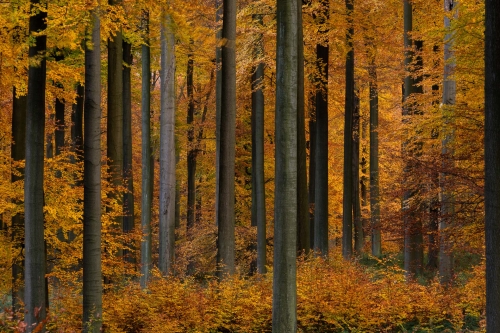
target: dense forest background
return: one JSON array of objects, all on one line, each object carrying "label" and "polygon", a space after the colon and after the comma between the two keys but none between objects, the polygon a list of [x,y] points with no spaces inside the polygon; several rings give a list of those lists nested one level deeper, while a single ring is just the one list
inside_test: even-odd
[{"label": "dense forest background", "polygon": [[[277,303],[281,282],[294,290],[295,331],[311,332],[484,332],[486,307],[484,208],[485,3],[473,0],[378,0],[354,1],[313,0],[301,2],[188,0],[150,1],[113,0],[108,3],[71,0],[52,2],[19,0],[0,3],[0,219],[0,331],[109,332],[249,332],[288,332],[271,320],[284,305]],[[292,108],[287,93],[290,84],[296,88]],[[297,271],[284,271],[283,264],[296,266]]]}]

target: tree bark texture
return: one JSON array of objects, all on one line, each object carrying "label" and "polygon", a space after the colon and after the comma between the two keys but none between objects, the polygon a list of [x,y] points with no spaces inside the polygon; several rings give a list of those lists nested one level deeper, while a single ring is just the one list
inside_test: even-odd
[{"label": "tree bark texture", "polygon": [[277,33],[276,108],[275,127],[276,131],[275,172],[274,257],[272,330],[276,333],[293,333],[297,331],[296,301],[297,297],[296,286],[297,211],[297,117],[298,69],[298,30],[298,1],[277,0]]},{"label": "tree bark texture", "polygon": [[99,9],[95,7],[92,13],[92,48],[85,48],[85,84],[84,113],[84,213],[83,272],[83,333],[96,333],[101,331],[102,323],[102,281],[101,258],[101,85],[100,28]]},{"label": "tree bark texture", "polygon": [[500,332],[500,246],[500,223],[500,178],[500,132],[500,13],[500,2],[493,0],[485,0],[485,115],[485,229],[486,251],[486,328],[488,333]]},{"label": "tree bark texture", "polygon": [[160,211],[159,242],[160,246],[159,259],[159,265],[160,271],[164,274],[173,274],[175,243],[175,168],[176,164],[175,155],[175,37],[173,31],[173,21],[169,13],[163,13],[164,18],[161,28],[161,101],[160,128]]},{"label": "tree bark texture", "polygon": [[[196,217],[196,173],[197,151],[197,146],[195,142],[194,127],[195,102],[194,97],[194,84],[193,80],[194,62],[191,48],[188,56],[186,86],[187,90],[188,104],[187,118],[188,132],[188,145],[187,168],[187,237],[191,242],[193,239],[193,229],[195,225]],[[188,274],[191,275],[194,273],[194,264],[191,260],[188,264]],[[192,40],[190,46],[193,46]]]},{"label": "tree bark texture", "polygon": [[235,194],[235,129],[236,107],[236,71],[235,56],[236,24],[236,2],[231,0],[224,0],[223,5],[223,18],[222,39],[225,41],[222,47],[222,67],[221,106],[220,129],[219,181],[219,194],[217,206],[218,216],[218,238],[217,242],[218,250],[217,256],[218,274],[221,278],[226,274],[233,274],[235,271],[235,236],[234,232],[235,224],[234,208]]},{"label": "tree bark texture", "polygon": [[[259,63],[254,69],[252,77],[252,113],[251,117],[252,133],[252,226],[257,226],[257,272],[260,274],[266,274],[266,217],[265,194],[264,165],[264,96],[263,92],[264,76],[264,64],[261,60],[264,52],[263,38],[262,33],[258,33],[256,43],[254,47],[254,59]],[[254,21],[260,28],[262,25],[262,15],[254,15]]]}]

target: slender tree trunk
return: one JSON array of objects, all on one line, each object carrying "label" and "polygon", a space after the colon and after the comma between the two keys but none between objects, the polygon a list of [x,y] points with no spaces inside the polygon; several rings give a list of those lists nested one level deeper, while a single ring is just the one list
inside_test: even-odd
[{"label": "slender tree trunk", "polygon": [[220,143],[219,194],[217,206],[218,208],[218,251],[217,256],[218,274],[221,279],[225,274],[233,274],[235,270],[235,242],[234,227],[235,219],[234,212],[235,190],[234,178],[235,164],[235,127],[236,105],[236,76],[235,53],[236,25],[236,1],[224,0],[223,7],[223,18],[222,39],[226,41],[222,48],[222,84],[220,130]]},{"label": "slender tree trunk", "polygon": [[[193,76],[194,64],[192,50],[190,49],[188,54],[187,73],[187,84],[188,110],[187,114],[188,134],[188,145],[187,168],[187,236],[189,241],[193,241],[193,229],[195,225],[196,213],[195,209],[196,203],[196,171],[197,147],[195,143],[194,126],[195,103],[193,94],[194,88]],[[188,264],[188,274],[191,275],[194,273],[194,263],[191,261],[195,258],[191,258]],[[190,47],[193,47],[193,43],[191,39]]]},{"label": "slender tree trunk", "polygon": [[500,2],[493,0],[486,0],[485,5],[485,95],[485,229],[486,251],[486,327],[488,333],[500,332],[500,248],[497,244],[500,244],[500,207],[498,203],[500,199],[500,152],[498,148],[500,144],[500,81]]},{"label": "slender tree trunk", "polygon": [[[65,142],[65,101],[58,98],[56,98],[55,105],[55,156],[60,155],[64,146]],[[56,57],[56,61],[61,61],[65,58],[62,56],[60,57]],[[61,88],[63,86],[57,85]]]},{"label": "slender tree trunk", "polygon": [[352,233],[353,223],[352,208],[353,204],[352,200],[353,196],[352,190],[353,188],[352,159],[353,115],[355,106],[354,77],[354,56],[353,41],[354,30],[351,15],[354,8],[353,0],[346,0],[346,8],[348,15],[348,20],[349,26],[346,37],[349,50],[346,57],[346,80],[345,103],[344,147],[344,173],[343,196],[343,221],[342,244],[342,251],[344,259],[350,259],[353,251],[352,240]]},{"label": "slender tree trunk", "polygon": [[[412,278],[421,273],[423,264],[423,245],[422,222],[418,213],[421,209],[420,204],[416,203],[412,200],[419,189],[415,179],[411,184],[411,175],[414,173],[415,165],[414,159],[420,154],[420,143],[414,142],[415,138],[407,137],[403,145],[403,152],[405,163],[403,174],[404,180],[403,184],[404,188],[403,205],[404,233],[405,244],[404,248],[405,258],[404,262],[406,273],[408,278]],[[403,121],[411,124],[411,117],[420,113],[416,108],[417,106],[409,103],[408,100],[413,93],[422,93],[422,88],[419,84],[420,78],[413,78],[412,73],[422,66],[421,58],[417,56],[416,65],[412,64],[414,58],[413,43],[411,39],[412,25],[412,6],[409,0],[404,0],[404,28],[405,64],[406,70],[409,72],[405,78],[404,90]],[[422,41],[416,41],[415,46],[418,52],[422,49]]]},{"label": "slender tree trunk", "polygon": [[[123,53],[122,47],[123,39],[121,29],[119,29],[113,37],[108,40],[108,85],[107,114],[107,156],[109,161],[110,183],[116,189],[123,185],[123,181],[123,85],[123,67],[122,69]],[[123,211],[121,208],[116,214],[114,221],[114,228],[117,233],[123,231]],[[108,194],[109,198],[117,201],[120,206],[123,205],[123,194],[119,194],[117,190]],[[108,0],[110,5],[117,6],[121,6],[122,0]],[[121,248],[116,255],[120,256],[124,255]]]},{"label": "slender tree trunk", "polygon": [[[12,218],[12,224],[11,231],[14,254],[14,258],[12,266],[12,307],[14,312],[19,311],[24,298],[24,254],[23,250],[24,230],[24,216],[18,212]],[[13,94],[12,134],[13,142],[11,148],[11,157],[13,161],[17,162],[25,160],[26,146],[26,108],[27,96],[16,96],[16,89],[14,86]],[[20,176],[12,174],[11,183],[24,180],[24,168],[19,168]]]},{"label": "slender tree trunk", "polygon": [[315,187],[316,177],[315,173],[316,163],[316,136],[317,138],[316,129],[316,112],[311,109],[309,115],[309,205],[310,227],[310,249],[316,249],[317,247],[314,241],[315,235]]},{"label": "slender tree trunk", "polygon": [[[43,195],[44,160],[45,100],[46,74],[46,62],[45,58],[46,44],[46,37],[43,33],[46,28],[46,11],[40,10],[29,19],[29,32],[43,32],[34,38],[34,42],[29,48],[29,57],[38,63],[30,63],[28,75],[28,88],[26,120],[26,153],[24,199],[25,215],[25,282],[24,307],[25,317],[24,321],[27,325],[27,332],[32,332],[36,326],[41,325],[40,333],[45,331],[46,305],[46,282],[45,278],[46,268],[44,236]],[[37,0],[31,0],[31,9],[42,4]]]},{"label": "slender tree trunk", "polygon": [[159,265],[160,271],[164,274],[173,274],[175,243],[175,144],[175,39],[173,31],[173,21],[169,13],[163,13],[164,18],[161,28],[161,104],[160,127],[160,216],[159,242],[160,246],[159,259]]},{"label": "slender tree trunk", "polygon": [[92,48],[85,48],[85,73],[84,152],[84,221],[83,264],[83,333],[96,333],[101,331],[102,323],[102,281],[101,258],[101,123],[101,89],[100,76],[101,72],[100,41],[100,27],[99,8],[95,7],[92,12]]},{"label": "slender tree trunk", "polygon": [[[258,33],[257,40],[254,49],[254,59],[258,61],[258,65],[254,69],[252,77],[252,115],[251,119],[252,127],[252,226],[257,226],[257,272],[260,274],[266,274],[266,217],[265,194],[264,167],[264,96],[263,92],[264,76],[264,64],[261,60],[264,52],[263,38],[262,33]],[[262,15],[254,15],[254,20],[260,29],[262,25]]]},{"label": "slender tree trunk", "polygon": [[[216,195],[215,220],[217,225],[219,220],[218,215],[219,207],[218,207],[220,191],[220,164],[221,148],[220,144],[221,134],[220,130],[221,120],[222,91],[222,73],[221,69],[222,65],[222,49],[219,44],[222,38],[222,29],[218,29],[216,35],[217,44],[215,58],[216,56],[216,88],[215,86],[216,93],[216,124]],[[216,23],[218,23],[222,20],[223,14],[223,0],[215,0],[216,12]]]},{"label": "slender tree trunk", "polygon": [[142,138],[141,147],[142,151],[141,158],[142,169],[141,190],[141,226],[143,237],[141,243],[141,276],[140,283],[142,288],[146,288],[150,279],[150,275],[152,266],[152,242],[151,219],[153,183],[152,162],[151,135],[150,97],[151,87],[151,69],[150,58],[149,35],[149,12],[145,10],[143,13],[143,18],[142,25],[144,37],[144,43],[141,48],[142,68],[142,79],[141,120]]},{"label": "slender tree trunk", "polygon": [[364,241],[363,228],[361,216],[360,189],[360,179],[359,168],[360,164],[359,160],[360,152],[360,111],[359,98],[357,94],[355,94],[355,106],[353,118],[353,146],[352,165],[353,179],[352,183],[353,187],[353,205],[354,231],[354,249],[357,255],[361,255],[363,251]]},{"label": "slender tree trunk", "polygon": [[[439,224],[439,233],[440,237],[439,246],[439,275],[442,284],[450,284],[453,277],[453,267],[452,244],[450,234],[450,228],[453,224],[454,207],[453,200],[453,194],[450,189],[450,177],[447,173],[449,169],[453,167],[453,150],[451,146],[454,139],[454,132],[452,126],[456,93],[456,83],[452,77],[455,69],[454,61],[453,46],[453,34],[449,32],[445,35],[444,48],[444,59],[443,100],[442,98],[444,123],[443,130],[445,131],[442,143],[443,167],[444,171],[441,175],[440,179],[441,205],[441,218]],[[446,13],[452,12],[454,9],[455,0],[444,0],[444,8]],[[451,25],[450,18],[445,15],[444,22],[445,29],[450,29]]]},{"label": "slender tree trunk", "polygon": [[[123,178],[126,179],[126,185],[127,189],[123,197],[123,230],[125,233],[129,233],[133,231],[135,226],[134,219],[134,190],[132,166],[132,116],[131,83],[131,76],[132,56],[131,49],[132,45],[124,40],[123,45],[123,128]],[[128,251],[124,251],[124,258],[130,262],[135,262],[135,258]],[[133,243],[130,247],[134,247]]]},{"label": "slender tree trunk", "polygon": [[298,64],[297,73],[297,150],[298,148],[297,157],[297,197],[297,224],[297,230],[298,234],[297,243],[297,250],[301,253],[308,254],[310,250],[309,201],[308,195],[307,178],[305,124],[304,77],[304,49],[302,19],[302,0],[296,0],[298,13],[297,16],[297,50],[298,54],[297,59]]},{"label": "slender tree trunk", "polygon": [[297,160],[297,122],[298,66],[298,44],[298,1],[277,0],[277,36],[276,107],[275,127],[276,131],[275,175],[274,254],[273,299],[272,330],[277,333],[292,333],[297,331],[296,298],[296,251],[298,215],[297,208],[297,171],[298,167]]},{"label": "slender tree trunk", "polygon": [[[328,190],[329,181],[328,178],[328,71],[329,53],[328,38],[326,38],[326,45],[320,44],[316,44],[316,58],[319,75],[317,81],[315,105],[316,105],[315,156],[315,189],[314,193],[315,197],[314,202],[315,202],[314,239],[315,249],[324,256],[328,255]],[[329,8],[328,1],[322,1],[322,7],[319,20],[321,24],[327,23],[329,16]],[[323,30],[321,34],[327,34],[329,30]]]}]

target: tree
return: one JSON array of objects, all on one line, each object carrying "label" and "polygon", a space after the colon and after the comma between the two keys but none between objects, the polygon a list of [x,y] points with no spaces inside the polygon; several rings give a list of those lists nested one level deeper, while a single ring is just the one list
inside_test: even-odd
[{"label": "tree", "polygon": [[222,47],[221,59],[222,63],[221,109],[220,126],[220,142],[219,193],[217,205],[217,212],[218,234],[217,245],[218,249],[217,256],[218,272],[220,278],[225,274],[233,274],[235,270],[235,237],[234,233],[235,223],[234,209],[235,191],[234,177],[235,173],[235,140],[236,96],[236,67],[235,56],[236,24],[236,1],[224,0],[223,5],[223,16],[222,39],[224,43]]},{"label": "tree", "polygon": [[142,87],[141,110],[141,120],[142,138],[141,147],[142,151],[141,158],[142,163],[141,204],[141,225],[143,237],[141,244],[141,287],[146,288],[150,277],[150,273],[152,266],[152,239],[151,220],[153,180],[152,165],[151,132],[150,105],[151,95],[151,70],[150,57],[149,36],[149,11],[143,10],[143,26],[144,42],[141,48],[142,68]]},{"label": "tree", "polygon": [[499,91],[500,65],[500,3],[494,0],[486,0],[485,5],[485,147],[485,230],[486,252],[486,330],[491,333],[500,331],[500,249],[498,245],[500,241],[500,207],[499,203],[500,197],[500,152],[498,148],[500,144],[500,95]]},{"label": "tree", "polygon": [[86,41],[85,58],[84,134],[84,197],[83,264],[83,331],[87,333],[96,333],[101,331],[102,321],[102,281],[101,258],[101,124],[101,86],[100,79],[101,73],[100,40],[100,28],[99,7],[92,9],[92,32],[91,39]]},{"label": "tree", "polygon": [[[193,42],[191,38],[189,48],[187,68],[186,84],[188,103],[187,119],[188,129],[188,146],[187,169],[187,229],[188,237],[192,238],[192,232],[195,225],[195,220],[196,214],[195,210],[196,200],[196,163],[197,147],[195,147],[194,132],[194,123],[195,103],[193,94],[194,90],[193,78],[194,62],[192,51]],[[190,261],[188,264],[188,274],[192,274],[194,271],[194,264]]]},{"label": "tree", "polygon": [[[315,178],[315,188],[314,192],[315,196],[314,227],[314,242],[315,250],[319,251],[322,255],[328,256],[328,189],[329,185],[328,176],[328,81],[329,41],[327,35],[329,29],[321,28],[321,34],[325,36],[323,42],[316,44],[316,57],[318,74],[316,85],[315,107],[316,113],[315,122],[316,126],[315,131],[315,170],[314,174]],[[321,1],[322,8],[319,17],[318,23],[324,26],[327,22],[329,18],[329,1]]]},{"label": "tree", "polygon": [[348,51],[346,57],[346,67],[345,76],[346,80],[345,93],[344,149],[344,163],[343,204],[343,213],[342,246],[342,251],[344,259],[349,259],[352,255],[352,236],[353,218],[352,214],[353,200],[353,177],[352,173],[353,129],[353,117],[355,106],[354,75],[354,57],[353,40],[354,30],[351,16],[354,8],[354,0],[346,0],[346,8],[348,16],[348,22],[349,26],[346,36]]},{"label": "tree", "polygon": [[175,190],[176,186],[175,177],[175,168],[176,164],[175,153],[175,39],[173,28],[174,23],[170,14],[164,10],[162,15],[161,34],[161,96],[160,131],[160,213],[159,242],[160,246],[159,259],[159,265],[160,271],[164,274],[169,274],[173,273],[173,269],[175,245]]},{"label": "tree", "polygon": [[275,132],[275,177],[274,250],[273,301],[272,326],[273,332],[282,333],[297,332],[296,301],[297,296],[296,285],[296,263],[297,221],[298,217],[297,206],[297,139],[297,131],[298,53],[298,1],[277,0],[277,38],[276,61],[276,101]]},{"label": "tree", "polygon": [[[131,81],[132,51],[132,46],[128,41],[123,41],[123,115],[123,178],[126,179],[126,185],[127,189],[124,194],[123,199],[123,231],[126,233],[130,233],[134,228],[134,191],[132,165],[132,114]],[[124,255],[125,259],[134,263],[134,258],[129,256],[126,252]]]},{"label": "tree", "polygon": [[28,333],[40,326],[40,331],[44,332],[46,313],[46,282],[45,278],[46,266],[44,235],[44,217],[43,210],[44,200],[43,189],[44,167],[45,98],[46,76],[46,62],[45,58],[46,46],[46,37],[45,33],[47,12],[38,6],[45,6],[38,0],[31,0],[30,5],[34,13],[29,20],[29,28],[30,34],[39,33],[35,36],[31,36],[35,42],[29,46],[29,52],[30,62],[28,76],[28,89],[26,119],[26,152],[24,202],[25,210],[25,288],[24,301],[25,321]]},{"label": "tree", "polygon": [[[264,95],[263,91],[264,75],[264,64],[261,59],[264,53],[263,36],[259,31],[254,49],[254,58],[258,64],[253,68],[252,83],[252,113],[251,117],[252,131],[252,226],[257,226],[257,271],[260,275],[266,273],[266,217],[265,194],[264,167]],[[256,14],[253,18],[259,28],[262,28],[262,15]]]}]

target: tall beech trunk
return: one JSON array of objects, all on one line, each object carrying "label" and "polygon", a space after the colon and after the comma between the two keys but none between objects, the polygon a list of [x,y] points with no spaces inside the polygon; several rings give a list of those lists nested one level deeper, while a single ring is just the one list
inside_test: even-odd
[{"label": "tall beech trunk", "polygon": [[175,245],[175,168],[176,164],[175,157],[175,37],[173,31],[173,25],[174,23],[170,14],[165,12],[161,15],[164,17],[161,27],[161,101],[160,128],[160,199],[159,230],[159,265],[160,271],[164,274],[172,274],[173,272]]},{"label": "tall beech trunk", "polygon": [[150,275],[152,266],[152,241],[151,220],[153,181],[153,175],[152,168],[153,162],[151,144],[151,118],[150,114],[151,84],[151,69],[150,58],[149,35],[149,12],[144,10],[142,24],[144,39],[144,43],[141,48],[142,72],[141,124],[142,134],[141,150],[142,148],[141,161],[142,168],[141,191],[141,228],[143,236],[141,243],[141,276],[140,283],[142,288],[146,288],[150,279]]},{"label": "tall beech trunk", "polygon": [[370,105],[370,173],[370,210],[371,214],[370,218],[371,238],[371,252],[373,256],[378,257],[382,256],[381,247],[380,212],[379,176],[379,164],[378,159],[379,155],[378,124],[378,87],[376,66],[374,57],[371,58],[369,69],[369,75],[370,79],[369,83],[370,99],[369,105]]},{"label": "tall beech trunk", "polygon": [[298,217],[297,206],[297,144],[297,129],[298,59],[298,13],[299,1],[278,0],[277,5],[276,96],[275,136],[276,140],[275,167],[274,258],[272,331],[278,333],[293,333],[297,331],[297,304],[296,277],[297,221]]},{"label": "tall beech trunk", "polygon": [[[123,230],[126,234],[132,232],[134,228],[134,190],[132,166],[132,115],[131,82],[131,71],[132,61],[131,44],[123,40],[123,164],[123,177],[126,181],[126,187],[127,189],[123,196]],[[124,258],[131,262],[135,262],[135,258],[128,253],[130,251],[124,251]],[[131,247],[133,248],[133,243]]]},{"label": "tall beech trunk", "polygon": [[349,27],[346,35],[347,45],[349,50],[346,57],[346,68],[345,77],[346,81],[345,94],[345,111],[344,134],[344,166],[343,170],[344,174],[343,191],[343,213],[342,246],[342,252],[344,259],[350,259],[353,252],[352,239],[353,217],[352,215],[353,197],[352,153],[353,149],[353,117],[355,105],[354,76],[354,60],[353,37],[354,33],[353,22],[351,15],[354,8],[354,0],[346,0],[346,8],[348,16],[348,21]]},{"label": "tall beech trunk", "polygon": [[[30,45],[29,50],[30,63],[28,75],[28,89],[26,113],[26,155],[24,192],[25,224],[25,269],[24,320],[27,325],[27,332],[31,332],[36,326],[41,325],[41,332],[45,332],[46,304],[46,282],[45,278],[46,268],[44,236],[44,221],[43,208],[44,202],[43,189],[44,167],[45,98],[46,76],[46,62],[45,58],[46,46],[46,35],[42,34],[46,28],[47,11],[41,10],[29,18],[29,33],[42,32],[34,38],[34,43]],[[38,6],[45,6],[38,0],[31,0],[30,4],[32,9]]]},{"label": "tall beech trunk", "polygon": [[218,250],[217,254],[218,274],[221,279],[226,274],[233,274],[235,271],[235,236],[234,232],[235,224],[234,208],[235,194],[235,129],[236,107],[236,75],[235,52],[236,28],[236,1],[224,0],[223,5],[223,18],[222,39],[226,41],[222,47],[222,66],[221,107],[220,128],[219,193],[217,205],[218,217],[218,239],[217,244]]},{"label": "tall beech trunk", "polygon": [[[24,228],[24,218],[23,214],[17,213],[12,218],[11,232],[14,254],[14,259],[12,265],[12,305],[13,311],[19,311],[24,298],[24,254],[23,250]],[[11,159],[16,162],[24,161],[26,150],[26,108],[27,96],[16,96],[16,89],[14,86],[13,91],[12,135],[13,141],[11,148]],[[19,176],[13,173],[11,179],[12,183],[24,180],[24,168],[18,168]],[[20,205],[20,202],[15,203]]]},{"label": "tall beech trunk", "polygon": [[316,176],[315,177],[316,162],[316,111],[310,108],[309,115],[309,207],[310,229],[310,248],[314,250],[316,249],[316,245],[314,241],[315,235],[315,188]]},{"label": "tall beech trunk", "polygon": [[[123,51],[122,47],[123,39],[121,29],[119,29],[114,36],[108,40],[108,80],[107,119],[107,157],[109,161],[110,181],[113,187],[117,188],[123,185],[123,86],[123,70],[122,66],[123,56]],[[115,232],[120,233],[123,229],[123,209],[118,209],[117,215],[114,219],[114,226]],[[117,201],[119,205],[123,205],[123,195],[116,192],[112,192],[107,195],[112,199]],[[121,6],[122,0],[109,0],[109,5],[116,6]],[[117,255],[122,257],[123,251],[119,248]]]},{"label": "tall beech trunk", "polygon": [[[323,44],[316,44],[316,58],[319,75],[317,80],[315,104],[316,115],[315,144],[315,189],[314,193],[315,197],[314,243],[314,249],[326,257],[328,254],[328,176],[328,70],[329,54],[328,37]],[[329,8],[328,1],[322,1],[322,7],[318,23],[324,24],[328,21],[329,15]],[[322,34],[327,34],[329,30],[322,30]]]},{"label": "tall beech trunk", "polygon": [[[215,96],[216,94],[216,160],[215,164],[216,170],[216,193],[215,216],[216,225],[218,223],[218,206],[220,189],[220,148],[221,150],[220,142],[221,134],[220,130],[221,120],[222,91],[222,48],[219,44],[222,38],[222,29],[218,29],[216,35],[217,44],[215,53],[216,77]],[[221,21],[223,16],[223,0],[215,0],[216,12],[215,19],[217,24]]]},{"label": "tall beech trunk", "polygon": [[485,6],[485,105],[485,229],[486,251],[486,327],[488,333],[500,332],[500,248],[497,244],[500,244],[500,207],[499,203],[500,197],[500,152],[498,148],[500,144],[500,90],[500,3],[495,0],[485,0]]},{"label": "tall beech trunk", "polygon": [[[444,171],[440,176],[441,210],[441,218],[439,222],[439,274],[442,285],[451,283],[453,276],[453,266],[452,245],[449,228],[453,226],[454,212],[453,194],[450,188],[450,176],[448,175],[449,169],[453,167],[453,150],[452,146],[454,138],[454,131],[452,127],[456,97],[456,83],[453,78],[453,75],[455,70],[453,46],[453,33],[449,32],[445,35],[444,48],[444,64],[443,93],[442,104],[444,127],[443,125],[444,135],[442,143],[443,167]],[[444,0],[444,7],[446,14],[454,11],[455,0]],[[444,22],[445,29],[451,29],[451,24],[449,16],[445,15]]]},{"label": "tall beech trunk", "polygon": [[309,201],[308,195],[307,178],[305,125],[305,117],[304,78],[304,49],[302,19],[302,0],[297,0],[297,41],[297,50],[298,54],[297,59],[297,147],[297,206],[297,234],[297,248],[300,253],[308,254],[310,250]]},{"label": "tall beech trunk", "polygon": [[[252,114],[251,118],[252,136],[252,225],[257,227],[257,272],[260,274],[266,274],[266,217],[265,194],[264,167],[264,96],[263,92],[264,76],[264,64],[261,60],[264,52],[263,37],[259,31],[253,53],[253,57],[258,63],[253,72],[252,79]],[[263,23],[262,19],[262,15],[254,15],[254,21],[260,29]]]},{"label": "tall beech trunk", "polygon": [[84,130],[84,194],[83,267],[83,332],[96,333],[101,331],[102,323],[102,281],[101,258],[101,123],[101,86],[100,27],[99,8],[95,7],[92,12],[92,37],[91,41],[92,47],[85,49],[85,65]]},{"label": "tall beech trunk", "polygon": [[[403,155],[404,161],[403,180],[404,193],[403,198],[404,250],[404,266],[408,279],[411,279],[422,272],[423,260],[423,245],[422,222],[421,217],[419,213],[422,209],[421,204],[412,199],[418,191],[419,184],[416,179],[412,176],[415,170],[415,159],[420,153],[421,147],[421,143],[415,141],[415,138],[408,134],[403,145]],[[409,0],[404,0],[404,35],[405,57],[405,66],[408,73],[404,80],[403,117],[403,121],[411,125],[412,117],[421,113],[417,108],[417,105],[411,104],[408,100],[411,95],[422,92],[422,88],[419,84],[422,78],[414,78],[414,74],[422,65],[421,57],[417,57],[415,64],[412,64],[415,58],[413,48],[414,43],[411,38],[412,26],[412,6]],[[419,52],[422,48],[422,41],[415,41],[415,49]]]},{"label": "tall beech trunk", "polygon": [[[188,54],[186,88],[187,88],[188,106],[187,116],[188,134],[187,132],[188,139],[187,174],[187,234],[188,240],[193,241],[193,229],[195,225],[196,215],[196,162],[197,148],[195,144],[194,125],[195,104],[193,92],[194,92],[193,72],[194,68],[194,62],[191,48]],[[188,274],[191,275],[194,273],[194,263],[191,261],[195,258],[191,258],[188,264]],[[192,39],[189,47],[193,47]]]}]

